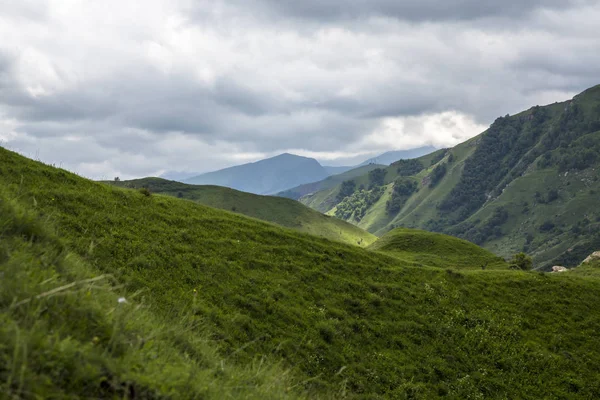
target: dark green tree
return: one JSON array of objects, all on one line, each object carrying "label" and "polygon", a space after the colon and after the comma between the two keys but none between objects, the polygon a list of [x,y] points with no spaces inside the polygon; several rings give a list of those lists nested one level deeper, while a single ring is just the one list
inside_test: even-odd
[{"label": "dark green tree", "polygon": [[419,161],[415,159],[410,159],[406,160],[400,160],[392,164],[393,166],[397,166],[397,171],[400,176],[410,176],[415,175],[420,172],[424,168],[423,164]]},{"label": "dark green tree", "polygon": [[342,201],[345,198],[352,195],[354,192],[356,188],[356,184],[354,180],[343,181],[340,190],[336,198],[338,202]]},{"label": "dark green tree", "polygon": [[518,269],[526,271],[531,270],[533,267],[533,262],[531,257],[530,257],[526,254],[522,252],[515,254],[512,260],[511,261],[511,268],[516,269]]},{"label": "dark green tree", "polygon": [[434,188],[445,175],[447,171],[447,169],[446,164],[441,164],[435,167],[430,175],[430,180],[429,187]]},{"label": "dark green tree", "polygon": [[387,201],[386,205],[386,209],[389,214],[394,214],[398,212],[402,207],[406,201],[417,189],[417,183],[418,182],[404,178],[406,179],[397,179],[394,185],[392,194],[391,199]]},{"label": "dark green tree", "polygon": [[384,182],[385,176],[387,172],[386,170],[381,168],[378,168],[373,170],[369,171],[369,189],[371,189],[378,186],[383,186]]}]

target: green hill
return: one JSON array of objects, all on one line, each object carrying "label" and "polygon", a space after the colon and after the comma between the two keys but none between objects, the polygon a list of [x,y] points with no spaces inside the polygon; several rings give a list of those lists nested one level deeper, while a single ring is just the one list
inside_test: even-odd
[{"label": "green hill", "polygon": [[365,246],[376,240],[375,236],[353,225],[339,219],[324,215],[309,208],[298,202],[289,199],[277,197],[256,195],[218,186],[210,186],[190,185],[158,178],[145,178],[136,180],[113,182],[109,182],[114,185],[126,188],[146,188],[152,193],[168,195],[190,200],[212,207],[235,212],[314,235],[355,245]]},{"label": "green hill", "polygon": [[503,259],[484,249],[470,242],[442,234],[419,230],[397,228],[384,235],[369,247],[370,250],[379,251],[395,256],[399,256],[404,260],[408,259],[426,265],[444,268],[479,268],[483,269],[492,268],[506,268],[506,263]]},{"label": "green hill", "polygon": [[547,269],[554,265],[576,266],[592,251],[600,247],[600,211],[596,205],[600,188],[599,174],[600,162],[600,86],[596,86],[565,102],[541,107],[537,106],[513,116],[500,117],[482,134],[451,149],[441,150],[419,159],[395,163],[377,173],[373,172],[351,179],[335,187],[303,197],[300,201],[317,210],[343,219],[379,236],[396,227],[416,228],[446,233],[469,240],[505,257],[523,250],[533,256],[537,267]]},{"label": "green hill", "polygon": [[16,398],[279,398],[305,396],[311,398],[565,398],[597,398],[600,394],[598,382],[600,313],[595,306],[600,295],[600,281],[597,277],[495,270],[438,268],[317,237],[184,200],[93,182],[0,149],[0,392]]}]

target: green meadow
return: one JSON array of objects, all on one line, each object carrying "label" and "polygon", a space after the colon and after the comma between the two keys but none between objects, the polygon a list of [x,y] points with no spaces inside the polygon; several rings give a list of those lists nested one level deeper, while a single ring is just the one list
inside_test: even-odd
[{"label": "green meadow", "polygon": [[459,239],[407,230],[392,231],[367,249],[295,230],[173,196],[93,182],[0,148],[0,392],[11,398],[124,398],[160,399],[177,398],[312,398],[485,399],[600,398],[600,312],[600,284],[595,265],[585,266],[587,272],[554,274],[508,270],[508,265],[487,251]]}]

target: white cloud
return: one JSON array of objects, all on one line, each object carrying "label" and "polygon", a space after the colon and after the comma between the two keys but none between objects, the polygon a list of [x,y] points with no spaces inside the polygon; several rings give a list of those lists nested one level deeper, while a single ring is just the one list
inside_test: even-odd
[{"label": "white cloud", "polygon": [[438,147],[450,147],[460,143],[484,131],[487,127],[477,123],[469,116],[453,111],[415,116],[386,118],[382,120],[379,126],[354,146],[358,148],[375,150],[384,148],[397,149],[406,149],[426,145],[432,145]]},{"label": "white cloud", "polygon": [[451,146],[483,131],[497,116],[517,112],[534,105],[563,100],[600,81],[596,66],[600,63],[600,46],[596,27],[600,14],[600,1],[508,2],[501,7],[496,2],[466,1],[441,14],[435,10],[449,8],[437,0],[397,2],[387,0],[330,2],[316,14],[294,2],[161,0],[88,2],[69,0],[13,2],[0,0],[0,116],[0,138],[12,148],[97,178],[118,175],[129,177],[157,174],[166,169],[205,171],[289,151],[333,162],[384,151],[426,145]]}]

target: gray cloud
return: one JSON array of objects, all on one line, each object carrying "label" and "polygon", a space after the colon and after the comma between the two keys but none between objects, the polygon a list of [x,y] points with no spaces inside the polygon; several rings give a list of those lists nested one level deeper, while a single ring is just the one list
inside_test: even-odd
[{"label": "gray cloud", "polygon": [[[11,148],[64,166],[92,177],[155,175],[166,169],[205,171],[292,150],[337,163],[387,150],[431,144],[447,147],[478,133],[497,116],[518,112],[531,106],[563,100],[599,82],[600,43],[595,27],[600,17],[600,1],[564,1],[496,2],[388,1],[304,2],[257,0],[250,2],[198,2],[147,0],[142,7],[109,0],[102,7],[86,2],[67,8],[58,0],[18,5],[0,0],[0,37],[6,38],[0,44],[0,139]],[[115,11],[109,16],[100,12],[103,7]]]},{"label": "gray cloud", "polygon": [[285,15],[302,18],[321,20],[359,19],[373,17],[387,17],[410,21],[469,20],[484,18],[496,18],[500,17],[519,18],[525,17],[530,13],[541,8],[554,9],[562,9],[594,3],[590,1],[568,0],[530,0],[526,1],[518,0],[501,1],[489,0],[459,0],[455,1],[435,0],[335,0],[331,1],[313,0],[296,1],[292,0],[253,0],[254,4],[261,6],[268,10],[275,11]]}]

